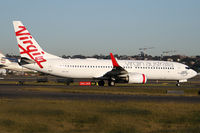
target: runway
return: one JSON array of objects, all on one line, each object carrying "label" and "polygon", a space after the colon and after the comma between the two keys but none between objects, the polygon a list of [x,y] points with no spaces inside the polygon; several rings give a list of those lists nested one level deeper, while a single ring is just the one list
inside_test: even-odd
[{"label": "runway", "polygon": [[[0,98],[33,98],[52,99],[60,99],[79,100],[103,100],[122,101],[146,101],[165,102],[186,102],[195,103],[200,102],[200,96],[175,96],[167,95],[163,96],[145,95],[128,95],[108,94],[99,94],[79,93],[67,93],[57,92],[39,91],[35,91],[25,90],[22,88],[32,86],[34,85],[26,85],[22,86],[13,84],[2,84],[4,85],[0,85]],[[61,86],[55,86],[58,87],[63,87]],[[48,87],[48,85],[44,86],[46,87]],[[37,87],[40,85],[36,85]],[[39,86],[42,87],[44,87],[43,86]]]}]

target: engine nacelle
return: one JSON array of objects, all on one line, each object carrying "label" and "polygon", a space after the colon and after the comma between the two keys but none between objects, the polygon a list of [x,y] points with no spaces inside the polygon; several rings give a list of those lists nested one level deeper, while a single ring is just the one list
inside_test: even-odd
[{"label": "engine nacelle", "polygon": [[147,78],[144,74],[134,73],[130,73],[128,77],[128,83],[141,83],[145,84],[147,82]]}]

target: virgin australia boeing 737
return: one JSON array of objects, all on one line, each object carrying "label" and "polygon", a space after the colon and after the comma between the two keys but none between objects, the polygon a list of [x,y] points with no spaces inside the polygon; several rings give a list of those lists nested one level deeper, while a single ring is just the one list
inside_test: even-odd
[{"label": "virgin australia boeing 737", "polygon": [[98,84],[101,86],[104,86],[106,80],[108,81],[108,85],[111,86],[115,85],[115,83],[146,83],[147,79],[170,80],[176,80],[178,85],[181,82],[187,82],[187,79],[191,78],[197,75],[197,73],[184,64],[174,62],[160,61],[156,61],[122,60],[116,61],[112,53],[110,55],[112,60],[108,60],[72,59],[64,59],[60,57],[50,54],[44,51],[35,40],[25,27],[20,21],[13,21],[14,29],[15,31],[21,58],[20,64],[25,67],[30,69],[49,74],[62,77],[73,78],[89,78],[99,80]]}]

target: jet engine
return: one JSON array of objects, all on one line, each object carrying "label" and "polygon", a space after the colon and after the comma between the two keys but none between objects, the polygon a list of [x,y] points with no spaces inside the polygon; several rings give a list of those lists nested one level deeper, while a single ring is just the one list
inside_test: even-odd
[{"label": "jet engine", "polygon": [[147,78],[144,74],[134,73],[130,73],[128,76],[128,83],[143,83],[143,84],[147,82]]}]

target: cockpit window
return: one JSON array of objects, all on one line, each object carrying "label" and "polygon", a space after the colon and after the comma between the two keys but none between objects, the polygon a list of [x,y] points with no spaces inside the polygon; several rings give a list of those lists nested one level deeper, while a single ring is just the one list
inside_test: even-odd
[{"label": "cockpit window", "polygon": [[190,67],[185,67],[186,69],[190,69]]}]

